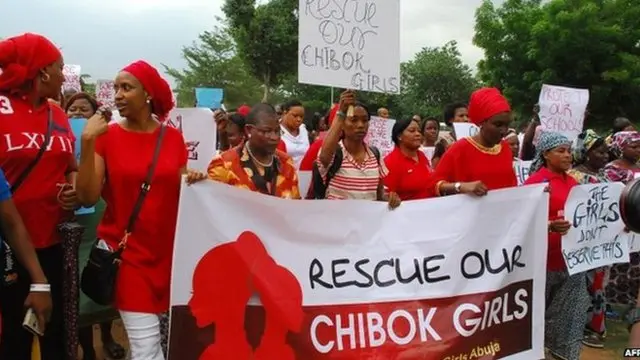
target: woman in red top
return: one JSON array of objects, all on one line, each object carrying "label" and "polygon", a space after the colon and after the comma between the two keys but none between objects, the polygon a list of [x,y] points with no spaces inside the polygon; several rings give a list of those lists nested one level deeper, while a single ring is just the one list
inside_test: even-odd
[{"label": "woman in red top", "polygon": [[480,127],[479,133],[475,136],[462,139],[452,144],[440,161],[431,180],[432,191],[439,196],[462,193],[473,194],[479,196],[487,195],[486,191],[517,186],[517,181],[513,167],[513,157],[510,147],[503,138],[507,133],[511,119],[511,110],[507,101],[496,88],[483,88],[473,92],[468,109],[469,116],[472,122]]},{"label": "woman in red top", "polygon": [[[78,195],[84,205],[91,206],[99,200],[101,194],[107,205],[103,218],[97,230],[98,239],[104,240],[109,247],[116,249],[124,234],[129,219],[152,160],[162,122],[174,106],[171,89],[155,68],[144,62],[138,61],[128,66],[119,73],[115,81],[115,103],[124,121],[107,125],[107,118],[100,112],[89,119],[83,132],[80,166],[77,182]],[[114,306],[119,310],[129,338],[132,359],[159,360],[165,359],[161,347],[159,314],[166,312],[169,307],[170,276],[181,179],[181,174],[186,173],[187,153],[182,134],[172,127],[166,127],[157,164],[148,194],[137,217],[132,234],[128,237],[127,246],[122,255],[122,263],[118,274]]]},{"label": "woman in red top", "polygon": [[417,120],[411,119],[409,120],[400,120],[395,123],[392,130],[392,140],[395,144],[394,150],[385,157],[384,161],[387,168],[387,174],[383,180],[384,184],[388,191],[397,193],[402,201],[422,199],[429,197],[429,187],[428,180],[430,176],[430,166],[429,161],[425,155],[420,149],[422,141],[422,136],[420,126]]},{"label": "woman in red top", "polygon": [[546,287],[545,338],[545,346],[556,358],[571,360],[579,360],[582,346],[584,327],[587,321],[587,313],[590,303],[590,299],[588,294],[586,273],[581,273],[569,276],[566,269],[561,247],[562,235],[566,234],[571,225],[565,218],[564,209],[566,201],[572,188],[578,185],[574,178],[567,173],[572,164],[571,142],[564,136],[558,133],[548,132],[543,132],[536,148],[536,156],[531,166],[531,176],[525,181],[525,185],[543,183],[547,183],[549,188],[549,226]]},{"label": "woman in red top", "polygon": [[45,142],[46,134],[50,133],[50,139],[38,163],[34,165],[19,188],[15,190],[13,199],[28,231],[46,279],[31,278],[22,266],[16,266],[17,282],[3,288],[0,303],[4,317],[2,327],[3,340],[0,346],[0,359],[30,359],[32,336],[21,326],[25,314],[23,305],[32,288],[31,282],[49,282],[53,304],[53,313],[41,343],[44,360],[63,359],[65,355],[63,303],[63,250],[57,228],[77,205],[73,184],[77,168],[73,151],[74,138],[65,112],[58,106],[49,102],[47,98],[58,98],[64,78],[62,71],[63,59],[57,47],[44,37],[31,33],[0,41],[0,132],[3,136],[0,142],[0,163],[9,183],[15,185],[26,172]]}]

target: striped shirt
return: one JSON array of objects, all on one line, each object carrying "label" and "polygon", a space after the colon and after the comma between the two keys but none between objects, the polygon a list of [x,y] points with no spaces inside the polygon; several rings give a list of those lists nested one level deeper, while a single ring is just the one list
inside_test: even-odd
[{"label": "striped shirt", "polygon": [[[383,161],[379,161],[371,150],[366,145],[366,155],[363,163],[357,163],[353,157],[345,148],[341,141],[339,145],[342,151],[343,159],[340,168],[327,186],[326,199],[333,199],[344,200],[348,199],[367,200],[377,200],[377,190],[382,178],[386,175],[387,171]],[[328,167],[324,167],[318,158],[317,162],[319,171],[324,181],[326,181],[327,172],[335,159],[335,155]]]}]

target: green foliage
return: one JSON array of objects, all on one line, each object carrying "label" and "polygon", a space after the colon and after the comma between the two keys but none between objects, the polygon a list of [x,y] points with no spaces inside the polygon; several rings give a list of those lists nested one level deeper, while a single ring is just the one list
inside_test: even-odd
[{"label": "green foliage", "polygon": [[590,95],[588,127],[608,127],[611,120],[617,116],[633,116],[640,110],[640,104],[636,100],[640,95],[640,2],[620,0],[554,0],[543,3],[539,0],[507,0],[500,8],[495,8],[490,0],[485,0],[476,13],[476,32],[474,43],[485,50],[485,59],[479,63],[480,75],[483,81],[502,88],[518,111],[529,114],[533,105],[537,102],[542,83],[589,89]]},{"label": "green foliage", "polygon": [[224,101],[227,107],[234,108],[246,102],[253,103],[260,100],[261,93],[260,84],[248,71],[242,60],[238,56],[234,41],[226,29],[222,27],[217,27],[212,31],[206,31],[199,36],[199,42],[187,47],[183,48],[183,56],[187,63],[187,68],[183,71],[164,66],[167,73],[175,79],[177,83],[176,91],[179,106],[186,107],[192,107],[195,103],[195,88],[199,87],[220,88],[224,89]]},{"label": "green foliage", "polygon": [[229,22],[230,32],[238,48],[237,54],[244,61],[250,72],[263,84],[263,101],[267,101],[271,91],[285,80],[286,76],[295,73],[297,65],[298,29],[297,14],[298,0],[272,0],[267,3],[256,6],[255,0],[226,0],[223,10]]}]

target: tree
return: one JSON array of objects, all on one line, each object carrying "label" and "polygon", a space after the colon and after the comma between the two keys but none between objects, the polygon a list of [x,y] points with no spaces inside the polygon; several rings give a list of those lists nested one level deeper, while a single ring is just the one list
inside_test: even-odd
[{"label": "tree", "polygon": [[224,101],[227,106],[234,107],[246,102],[253,103],[259,101],[261,92],[260,83],[253,78],[244,63],[238,55],[234,41],[225,27],[217,27],[210,31],[206,31],[199,36],[199,42],[182,49],[183,56],[187,63],[187,68],[181,71],[163,65],[168,75],[172,76],[177,82],[176,92],[179,106],[192,107],[195,103],[195,88],[199,87],[220,88],[224,89]]},{"label": "tree", "polygon": [[95,97],[96,95],[96,84],[91,82],[89,82],[91,78],[91,75],[87,74],[81,74],[80,77],[80,82],[82,91]]},{"label": "tree", "polygon": [[272,0],[267,3],[256,6],[256,0],[226,0],[223,10],[229,22],[230,32],[237,45],[238,55],[242,58],[252,74],[260,81],[263,87],[263,101],[267,101],[272,90],[283,83],[288,75],[295,73],[297,66],[298,28],[297,14],[298,0]]},{"label": "tree", "polygon": [[425,115],[433,115],[440,114],[446,105],[454,102],[467,101],[472,91],[476,88],[478,84],[471,71],[470,67],[463,63],[456,41],[451,41],[443,46],[432,48],[426,47],[416,54],[413,60],[403,63],[401,67],[402,85],[401,89],[402,93],[397,99],[404,116],[410,116],[415,113]]},{"label": "tree", "polygon": [[528,114],[537,101],[542,83],[590,89],[589,111],[592,117],[588,126],[595,127],[609,127],[610,120],[616,116],[636,114],[640,109],[640,104],[636,100],[640,95],[640,3],[622,0],[553,0],[543,4],[541,0],[507,0],[500,8],[495,8],[489,0],[485,0],[476,13],[476,32],[474,43],[485,50],[485,59],[479,65],[480,75],[485,82],[501,87],[516,109]]}]

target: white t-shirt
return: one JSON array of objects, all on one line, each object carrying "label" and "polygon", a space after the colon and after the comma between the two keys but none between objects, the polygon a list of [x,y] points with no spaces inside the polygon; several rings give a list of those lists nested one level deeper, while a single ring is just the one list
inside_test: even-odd
[{"label": "white t-shirt", "polygon": [[309,142],[308,132],[305,125],[303,123],[299,129],[299,134],[296,136],[292,135],[283,125],[281,125],[282,135],[282,140],[285,142],[288,155],[292,157],[296,169],[298,169],[302,160],[308,149],[310,145]]}]

